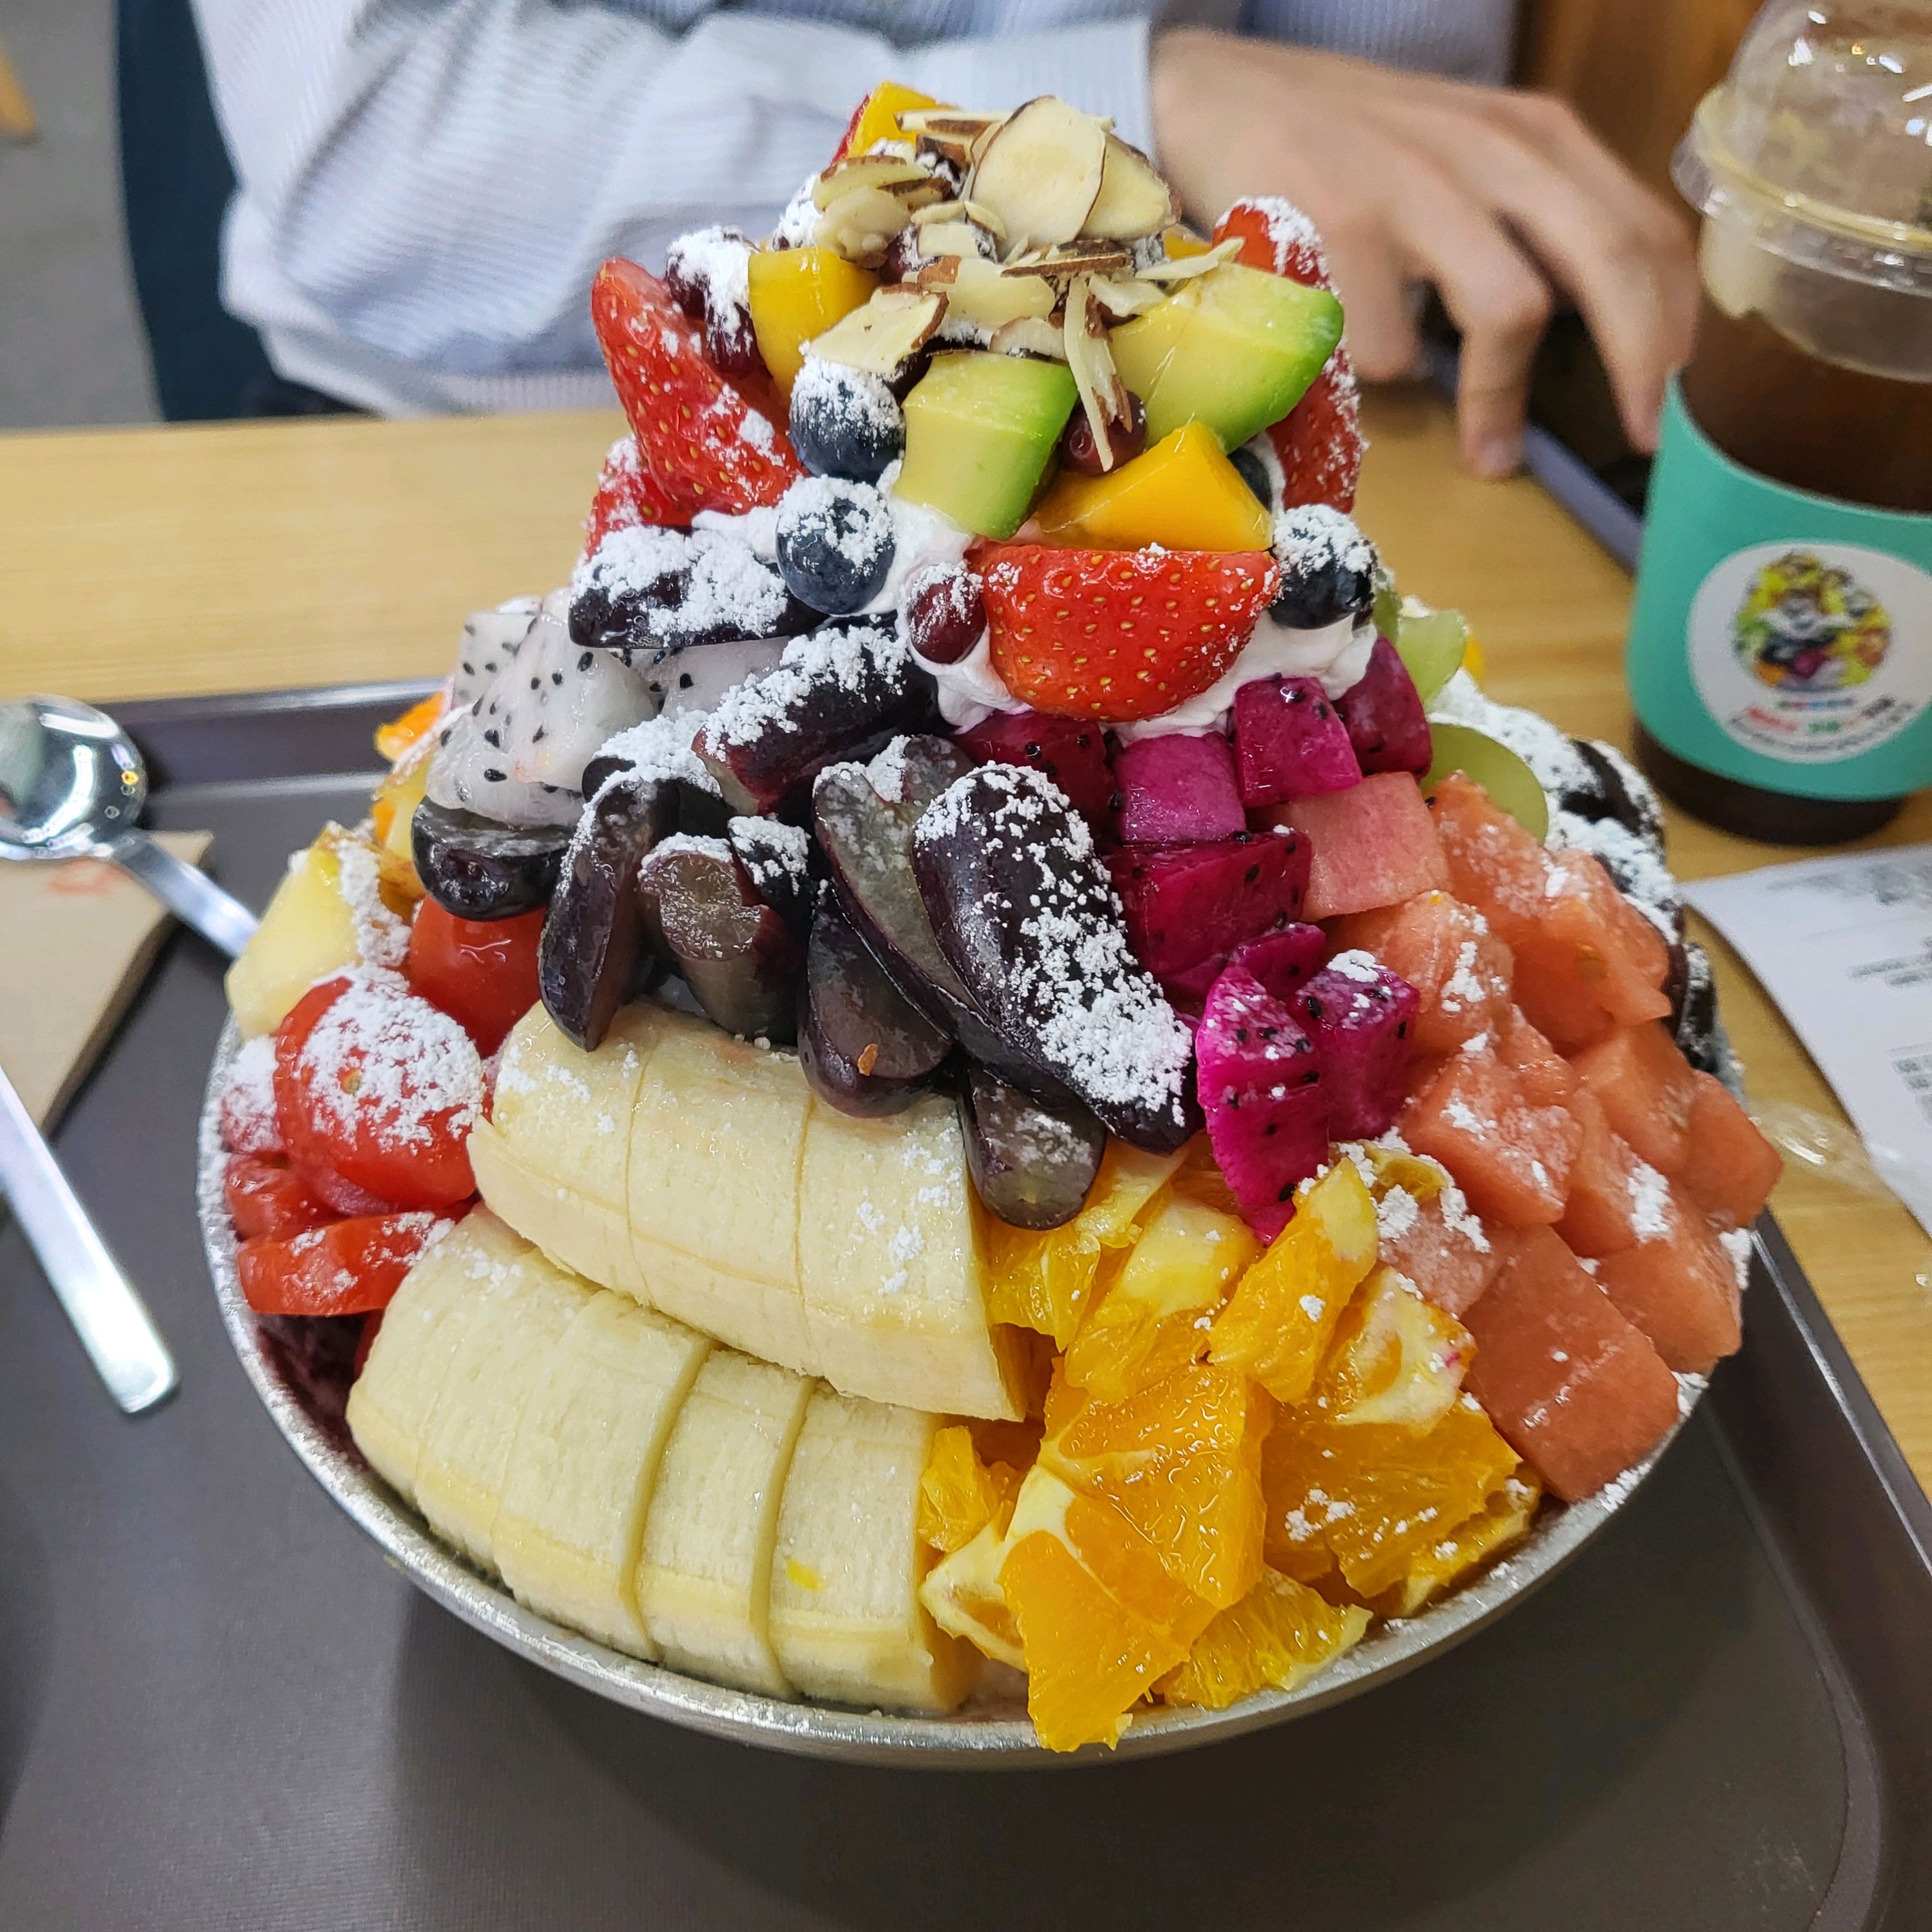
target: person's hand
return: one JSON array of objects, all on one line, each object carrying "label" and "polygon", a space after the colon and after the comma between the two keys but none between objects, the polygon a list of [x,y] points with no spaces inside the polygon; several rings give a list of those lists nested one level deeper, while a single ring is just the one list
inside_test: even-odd
[{"label": "person's hand", "polygon": [[1518,464],[1532,355],[1558,299],[1572,299],[1586,317],[1610,374],[1627,434],[1640,448],[1653,448],[1666,376],[1688,354],[1698,291],[1688,236],[1664,202],[1638,182],[1560,100],[1535,94],[1478,87],[1339,56],[1198,29],[1176,29],[1156,40],[1151,79],[1159,159],[1191,218],[1206,226],[1240,194],[1280,194],[1304,208],[1320,229],[1346,317],[1347,340],[1356,369],[1373,380],[1412,374],[1419,354],[1414,286],[1432,284],[1463,337],[1456,412],[1464,460],[1481,474],[1505,475]]}]

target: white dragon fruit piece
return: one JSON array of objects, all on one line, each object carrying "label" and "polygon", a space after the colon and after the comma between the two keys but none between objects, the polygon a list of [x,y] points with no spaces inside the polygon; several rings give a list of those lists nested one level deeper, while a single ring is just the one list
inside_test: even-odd
[{"label": "white dragon fruit piece", "polygon": [[584,766],[610,737],[656,714],[660,700],[641,672],[628,668],[614,653],[577,646],[568,633],[568,590],[547,597],[526,635],[470,706],[446,727],[428,774],[428,794],[436,803],[518,827],[574,824],[582,806],[579,788]]},{"label": "white dragon fruit piece", "polygon": [[750,679],[761,676],[777,668],[790,638],[782,636],[690,646],[666,654],[643,673],[654,692],[660,694],[664,715],[677,716],[710,712],[727,692]]},{"label": "white dragon fruit piece", "polygon": [[448,707],[452,712],[472,705],[515,655],[541,610],[541,600],[532,596],[510,599],[494,609],[472,613],[464,626],[457,665],[450,678]]}]

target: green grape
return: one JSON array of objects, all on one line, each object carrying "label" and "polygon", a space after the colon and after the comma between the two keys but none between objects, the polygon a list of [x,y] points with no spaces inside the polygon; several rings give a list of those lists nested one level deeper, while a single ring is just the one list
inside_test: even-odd
[{"label": "green grape", "polygon": [[1541,842],[1547,836],[1550,812],[1546,794],[1532,769],[1517,754],[1496,739],[1466,725],[1431,722],[1432,761],[1421,783],[1426,796],[1451,772],[1461,771],[1481,785],[1498,807],[1516,819]]},{"label": "green grape", "polygon": [[1392,572],[1378,560],[1376,568],[1372,617],[1378,634],[1394,642],[1397,638],[1401,619],[1402,598]]},{"label": "green grape", "polygon": [[1463,662],[1467,642],[1467,628],[1460,612],[1444,608],[1419,616],[1401,615],[1392,639],[1415,685],[1425,706],[1432,703]]}]

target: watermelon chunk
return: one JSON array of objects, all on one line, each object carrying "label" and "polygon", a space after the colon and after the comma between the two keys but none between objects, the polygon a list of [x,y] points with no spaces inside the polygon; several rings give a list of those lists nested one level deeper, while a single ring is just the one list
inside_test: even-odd
[{"label": "watermelon chunk", "polygon": [[1622,1030],[1575,1056],[1572,1064],[1582,1084],[1597,1094],[1611,1125],[1641,1159],[1668,1177],[1683,1171],[1690,1154],[1690,1120],[1698,1078],[1661,1022],[1652,1022]]},{"label": "watermelon chunk", "polygon": [[1312,920],[1398,904],[1424,892],[1450,886],[1448,870],[1432,818],[1414,779],[1404,772],[1372,775],[1348,790],[1295,800],[1276,813],[1276,821],[1303,832],[1312,849],[1305,915]]},{"label": "watermelon chunk", "polygon": [[1328,1097],[1329,1134],[1336,1139],[1373,1138],[1393,1126],[1402,1107],[1418,1000],[1414,988],[1364,952],[1342,952],[1295,992],[1288,1003],[1312,1040]]},{"label": "watermelon chunk", "polygon": [[1038,769],[1052,778],[1097,834],[1113,834],[1114,782],[1108,764],[1103,731],[1099,724],[1024,710],[1014,713],[995,713],[957,735],[958,740],[983,762],[1000,762]]},{"label": "watermelon chunk", "polygon": [[1636,1245],[1640,1218],[1647,1222],[1656,1216],[1668,1185],[1658,1171],[1641,1161],[1611,1126],[1600,1100],[1592,1090],[1582,1087],[1569,1098],[1568,1106],[1582,1133],[1566,1204],[1556,1231],[1574,1253],[1593,1258],[1618,1254]]},{"label": "watermelon chunk", "polygon": [[1234,948],[1228,963],[1250,972],[1274,998],[1287,1002],[1295,989],[1319,970],[1328,948],[1328,938],[1319,927],[1298,922]]},{"label": "watermelon chunk", "polygon": [[1736,1352],[1742,1342],[1740,1282],[1731,1257],[1693,1200],[1672,1184],[1660,1184],[1639,1221],[1640,1238],[1634,1246],[1600,1261],[1596,1276],[1602,1288],[1625,1317],[1647,1336],[1667,1366],[1681,1372],[1707,1374],[1718,1360]]},{"label": "watermelon chunk", "polygon": [[1545,1106],[1566,1103],[1580,1084],[1574,1070],[1539,1030],[1528,1023],[1519,1007],[1511,1006],[1496,1040],[1498,1057],[1516,1073],[1526,1097],[1534,1105]]},{"label": "watermelon chunk", "polygon": [[1499,1033],[1510,1010],[1513,964],[1508,948],[1491,933],[1482,916],[1447,892],[1431,891],[1397,906],[1350,916],[1337,922],[1334,936],[1340,947],[1365,949],[1415,988],[1420,1004],[1414,1036],[1417,1052],[1428,1054],[1450,1053],[1480,1033]]},{"label": "watermelon chunk", "polygon": [[1566,850],[1552,855],[1546,880],[1544,917],[1535,929],[1514,940],[1520,1003],[1528,1017],[1561,1048],[1571,1052],[1604,1036],[1613,1025],[1633,1025],[1667,1016],[1671,1004],[1663,988],[1669,967],[1669,951],[1658,932],[1619,892],[1599,861],[1588,854]]},{"label": "watermelon chunk", "polygon": [[1390,640],[1378,637],[1363,677],[1334,702],[1363,773],[1403,770],[1420,777],[1432,763],[1431,735],[1424,708],[1412,676]]},{"label": "watermelon chunk", "polygon": [[1233,753],[1226,738],[1217,732],[1202,734],[1170,732],[1123,745],[1114,756],[1114,776],[1120,800],[1119,836],[1129,844],[1160,845],[1210,842],[1234,836],[1246,830],[1246,814],[1236,782]]},{"label": "watermelon chunk", "polygon": [[1582,1130],[1562,1106],[1534,1106],[1525,1096],[1516,1076],[1490,1047],[1461,1052],[1446,1060],[1433,1082],[1405,1108],[1401,1120],[1404,1138],[1414,1150],[1436,1159],[1448,1168],[1484,1218],[1516,1227],[1552,1224],[1562,1216]]},{"label": "watermelon chunk", "polygon": [[1232,967],[1223,972],[1209,992],[1196,1036],[1198,1092],[1214,1156],[1250,1227],[1270,1241],[1292,1216],[1294,1189],[1324,1164],[1329,1147],[1327,1101],[1314,1045],[1286,1005],[1272,998],[1250,973]]},{"label": "watermelon chunk", "polygon": [[1762,1210],[1782,1171],[1782,1158],[1728,1090],[1711,1075],[1699,1072],[1693,1078],[1694,1094],[1688,1120],[1688,1153],[1679,1178],[1687,1193],[1720,1229],[1748,1226]]},{"label": "watermelon chunk", "polygon": [[1250,807],[1275,805],[1302,797],[1348,790],[1363,776],[1345,724],[1318,682],[1311,678],[1276,676],[1252,680],[1238,689],[1232,710],[1241,799]]},{"label": "watermelon chunk", "polygon": [[1407,1277],[1427,1301],[1458,1318],[1484,1292],[1502,1262],[1502,1249],[1469,1209],[1460,1190],[1450,1180],[1442,1192],[1424,1202],[1400,1190],[1391,1190],[1378,1206],[1382,1231],[1378,1259]]},{"label": "watermelon chunk", "polygon": [[1592,1494],[1646,1453],[1678,1418],[1678,1384],[1654,1347],[1624,1316],[1552,1232],[1540,1227],[1514,1236],[1495,1280],[1462,1317],[1478,1344],[1464,1383],[1510,1445],[1537,1468],[1557,1497],[1573,1502]]},{"label": "watermelon chunk", "polygon": [[1292,832],[1264,831],[1207,844],[1162,848],[1124,847],[1108,855],[1108,869],[1123,904],[1130,945],[1146,969],[1164,980],[1220,959],[1242,943],[1283,928],[1300,919],[1310,874],[1310,842]]},{"label": "watermelon chunk", "polygon": [[1538,932],[1544,919],[1550,860],[1546,850],[1524,826],[1495,804],[1481,786],[1460,772],[1451,773],[1439,783],[1429,804],[1448,868],[1449,890],[1484,914],[1492,931],[1513,949]]}]

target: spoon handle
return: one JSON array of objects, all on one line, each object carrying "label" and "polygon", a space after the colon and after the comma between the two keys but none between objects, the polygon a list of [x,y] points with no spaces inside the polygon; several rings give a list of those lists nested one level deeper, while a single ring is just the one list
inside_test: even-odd
[{"label": "spoon handle", "polygon": [[238,955],[256,928],[256,916],[197,868],[178,857],[145,832],[132,830],[116,836],[106,845],[106,855],[132,874],[188,924],[230,958]]},{"label": "spoon handle", "polygon": [[137,1291],[124,1275],[4,1071],[0,1070],[0,1188],[98,1372],[118,1406],[130,1415],[147,1409],[171,1393],[178,1381],[175,1364]]}]

